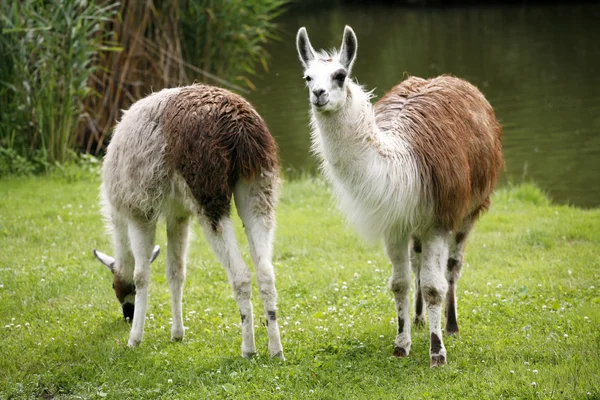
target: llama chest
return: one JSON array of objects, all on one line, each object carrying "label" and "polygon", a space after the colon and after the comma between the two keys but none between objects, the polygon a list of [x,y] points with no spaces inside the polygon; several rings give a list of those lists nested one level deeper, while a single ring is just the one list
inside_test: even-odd
[{"label": "llama chest", "polygon": [[414,161],[409,154],[390,147],[386,148],[384,155],[380,150],[381,143],[375,146],[367,140],[364,144],[350,148],[321,137],[315,144],[315,149],[322,162],[322,170],[326,178],[331,182],[335,196],[338,200],[340,208],[351,225],[366,239],[376,240],[388,229],[414,230],[414,222],[426,206],[420,199],[422,192]]}]

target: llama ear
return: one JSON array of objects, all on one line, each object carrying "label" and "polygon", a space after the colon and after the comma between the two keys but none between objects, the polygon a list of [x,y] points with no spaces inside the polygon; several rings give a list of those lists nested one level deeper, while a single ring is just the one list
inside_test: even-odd
[{"label": "llama ear", "polygon": [[158,256],[160,252],[160,247],[157,245],[156,244],[153,250],[152,255],[150,262],[151,264]]},{"label": "llama ear", "polygon": [[357,47],[357,40],[356,36],[354,32],[350,26],[345,26],[342,43],[340,50],[340,55],[339,60],[342,65],[347,69],[349,74],[351,70],[356,57]]},{"label": "llama ear", "polygon": [[[112,257],[95,249],[93,251],[94,256],[103,264],[114,274],[115,259]],[[151,263],[157,258],[160,253],[160,247],[155,244],[150,261]]]},{"label": "llama ear", "polygon": [[315,52],[309,40],[307,32],[305,27],[301,27],[298,31],[296,39],[296,44],[299,57],[305,69],[308,68],[308,64],[315,59]]},{"label": "llama ear", "polygon": [[103,264],[114,274],[114,269],[115,259],[112,257],[108,255],[94,249],[93,252],[94,256]]}]

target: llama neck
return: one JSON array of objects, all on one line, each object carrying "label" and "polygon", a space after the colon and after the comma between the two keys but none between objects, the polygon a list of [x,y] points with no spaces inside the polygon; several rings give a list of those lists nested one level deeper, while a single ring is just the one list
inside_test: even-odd
[{"label": "llama neck", "polygon": [[422,188],[416,161],[410,145],[400,133],[382,131],[378,128],[370,101],[370,95],[364,92],[360,86],[350,83],[348,100],[342,110],[330,113],[312,112],[312,129],[313,150],[320,159],[322,172],[332,184],[333,191],[349,221],[363,237],[369,240],[376,240],[388,229],[402,229],[408,231],[414,226],[423,206],[421,200]]},{"label": "llama neck", "polygon": [[360,168],[360,161],[374,162],[378,157],[384,159],[394,154],[404,153],[405,145],[400,137],[391,137],[380,130],[377,126],[370,99],[371,95],[363,90],[360,86],[351,82],[347,85],[348,98],[344,108],[334,112],[322,112],[312,109],[312,122],[313,150],[320,157],[324,163],[328,163],[334,166],[341,164],[351,163]]}]

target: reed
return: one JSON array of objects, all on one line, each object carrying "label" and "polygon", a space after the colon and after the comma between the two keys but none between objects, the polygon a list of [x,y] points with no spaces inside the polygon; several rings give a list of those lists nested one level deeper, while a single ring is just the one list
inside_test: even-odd
[{"label": "reed", "polygon": [[276,26],[273,21],[289,0],[263,0],[241,1],[205,0],[201,1],[171,0],[167,2],[123,0],[119,3],[111,1],[57,0],[10,0],[0,5],[2,35],[0,39],[0,100],[3,110],[0,120],[0,147],[15,150],[9,153],[30,158],[34,152],[40,153],[51,163],[63,163],[78,152],[102,154],[121,111],[143,96],[166,87],[189,84],[196,81],[213,83],[242,93],[254,89],[251,79],[257,72],[257,66],[267,69],[268,55],[263,45],[275,37]]},{"label": "reed", "polygon": [[76,139],[74,133],[80,121],[85,118],[84,102],[91,93],[87,83],[98,66],[97,60],[100,52],[113,49],[105,46],[105,37],[101,26],[116,15],[116,3],[100,2],[96,3],[79,0],[22,0],[3,3],[1,15],[3,27],[3,49],[10,55],[10,61],[5,61],[3,72],[10,73],[2,81],[4,87],[3,100],[11,113],[2,120],[1,145],[14,148],[16,144],[23,153],[30,153],[40,148],[50,163],[63,163],[68,159]]}]

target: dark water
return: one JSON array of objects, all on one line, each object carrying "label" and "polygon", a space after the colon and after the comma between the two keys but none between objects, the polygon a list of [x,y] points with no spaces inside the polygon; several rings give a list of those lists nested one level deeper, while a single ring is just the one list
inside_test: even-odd
[{"label": "dark water", "polygon": [[432,8],[408,8],[388,6],[357,6],[308,11],[290,11],[279,20],[283,40],[267,47],[272,56],[269,72],[255,79],[258,91],[246,95],[264,117],[279,145],[284,166],[290,174],[300,171],[315,171],[315,162],[309,154],[308,101],[294,42],[297,29],[306,25],[314,48],[338,47],[345,23],[351,25],[358,36],[358,56],[354,69],[355,77],[379,96],[401,80],[404,73],[425,77],[446,73],[465,78],[479,87],[493,106],[504,129],[504,146],[506,169],[502,184],[509,182],[533,181],[543,188],[555,201],[585,207],[600,206],[600,5],[515,6]]}]

